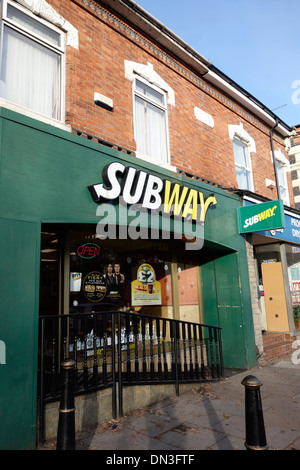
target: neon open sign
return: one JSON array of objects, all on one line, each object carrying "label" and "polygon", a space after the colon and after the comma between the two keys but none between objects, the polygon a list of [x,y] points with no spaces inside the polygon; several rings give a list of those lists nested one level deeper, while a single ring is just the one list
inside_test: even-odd
[{"label": "neon open sign", "polygon": [[76,252],[79,257],[86,259],[90,259],[94,258],[100,254],[100,247],[97,245],[93,243],[87,243],[78,246]]}]

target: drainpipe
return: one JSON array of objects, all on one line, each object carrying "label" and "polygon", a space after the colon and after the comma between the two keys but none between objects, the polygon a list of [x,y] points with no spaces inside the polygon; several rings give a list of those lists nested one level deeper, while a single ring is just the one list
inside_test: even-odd
[{"label": "drainpipe", "polygon": [[275,162],[275,155],[273,141],[273,133],[274,129],[278,126],[278,119],[276,116],[276,121],[274,126],[271,129],[269,135],[270,133],[270,139],[272,156],[274,168],[275,177],[278,199],[280,198],[279,184],[277,174]]}]

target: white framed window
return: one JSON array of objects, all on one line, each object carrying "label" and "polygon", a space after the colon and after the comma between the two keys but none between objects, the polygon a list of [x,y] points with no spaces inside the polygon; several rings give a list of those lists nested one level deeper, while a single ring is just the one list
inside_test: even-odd
[{"label": "white framed window", "polygon": [[162,90],[139,77],[135,77],[133,84],[134,102],[134,125],[136,145],[136,149],[138,156],[144,157],[155,163],[168,164],[170,160],[169,155],[168,123],[167,112],[166,93]]},{"label": "white framed window", "polygon": [[235,163],[236,177],[239,189],[244,189],[253,190],[253,183],[251,162],[250,155],[247,143],[240,139],[234,138],[233,143]]},{"label": "white framed window", "polygon": [[34,112],[59,121],[64,120],[64,67],[65,35],[63,31],[39,17],[33,14],[27,9],[9,0],[1,0],[1,36],[0,65],[1,69],[0,76],[0,98]]},{"label": "white framed window", "polygon": [[[290,205],[288,186],[287,177],[287,172],[290,171],[290,164],[287,158],[282,154],[281,150],[276,150],[278,151],[274,151],[275,167],[277,178],[279,193],[279,198],[282,199],[283,203],[288,206]],[[273,159],[272,155],[271,151],[271,159]]]},{"label": "white framed window", "polygon": [[233,142],[233,147],[235,164],[236,178],[239,189],[245,189],[250,191],[254,191],[253,176],[251,158],[251,152],[256,152],[255,142],[245,130],[242,124],[238,125],[229,125],[229,136]]},{"label": "white framed window", "polygon": [[172,166],[171,162],[169,146],[168,113],[168,105],[175,106],[175,95],[173,90],[155,71],[152,64],[148,63],[147,65],[125,60],[125,77],[132,82],[133,98],[134,136],[136,144],[136,156],[151,163],[158,165],[172,171],[176,171],[176,167]]}]

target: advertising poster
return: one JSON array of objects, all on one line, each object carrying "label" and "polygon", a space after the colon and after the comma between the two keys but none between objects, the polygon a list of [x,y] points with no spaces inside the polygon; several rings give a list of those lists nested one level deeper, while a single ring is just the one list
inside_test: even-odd
[{"label": "advertising poster", "polygon": [[151,265],[145,263],[141,265],[138,269],[137,274],[137,279],[131,283],[131,302],[132,306],[155,305],[161,305],[161,284],[156,279],[155,272]]},{"label": "advertising poster", "polygon": [[104,274],[107,284],[107,298],[111,299],[118,300],[122,298],[123,289],[125,284],[125,277],[120,271],[120,263],[109,263],[106,268],[106,273]]},{"label": "advertising poster", "polygon": [[80,272],[71,272],[70,275],[70,291],[73,292],[80,292],[81,288],[82,278],[82,273]]},{"label": "advertising poster", "polygon": [[99,302],[105,297],[107,289],[106,286],[106,280],[103,274],[97,271],[93,271],[88,274],[84,279],[82,288],[85,296],[89,301],[94,302]]}]

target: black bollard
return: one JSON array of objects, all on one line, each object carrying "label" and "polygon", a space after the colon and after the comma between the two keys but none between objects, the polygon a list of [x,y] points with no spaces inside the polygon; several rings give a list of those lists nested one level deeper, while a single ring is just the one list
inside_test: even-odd
[{"label": "black bollard", "polygon": [[74,376],[75,362],[72,360],[67,360],[62,363],[62,392],[59,411],[59,418],[56,450],[75,450],[75,417],[74,394]]},{"label": "black bollard", "polygon": [[254,376],[249,375],[245,377],[241,383],[245,386],[245,409],[246,431],[246,439],[245,446],[247,450],[268,450],[268,446],[266,440],[263,415],[260,392],[260,387],[262,386],[262,382]]}]

